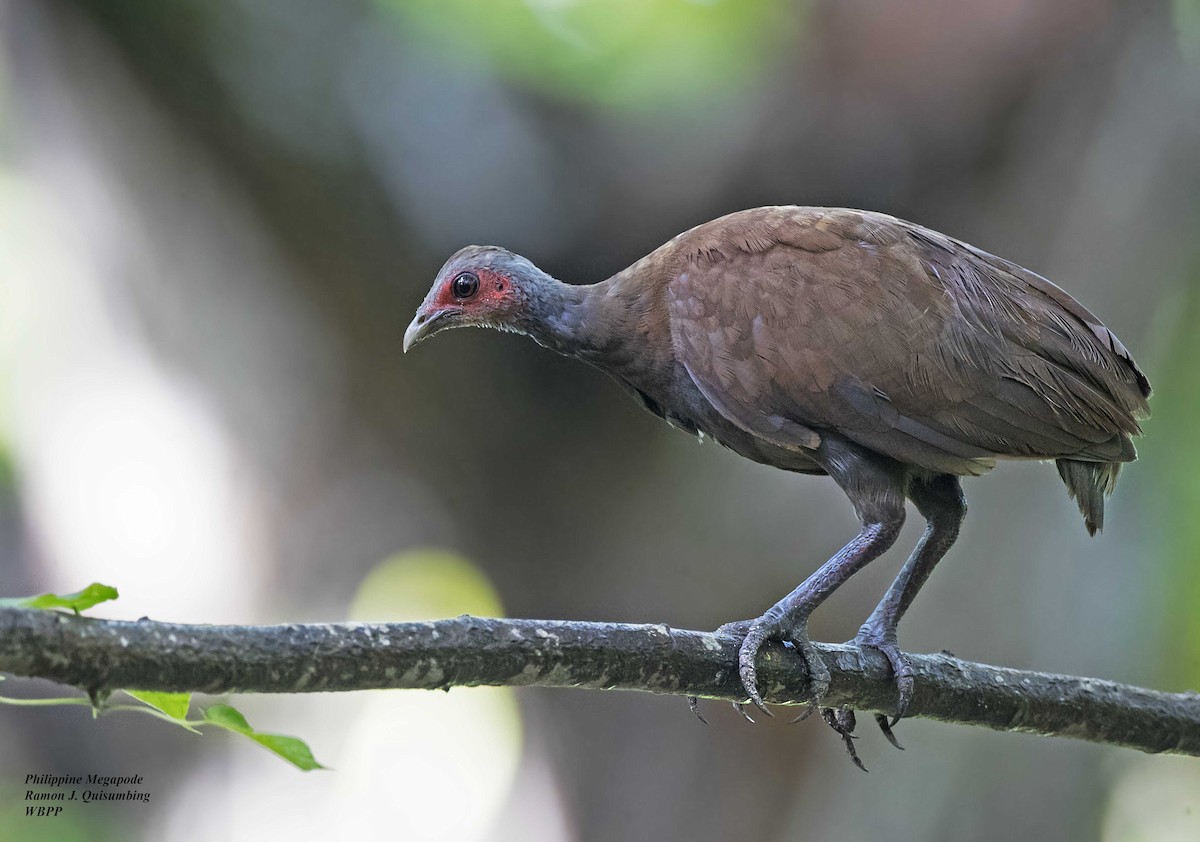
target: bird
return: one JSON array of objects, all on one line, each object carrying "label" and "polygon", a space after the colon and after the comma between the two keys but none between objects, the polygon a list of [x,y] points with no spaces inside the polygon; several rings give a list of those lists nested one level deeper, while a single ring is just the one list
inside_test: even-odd
[{"label": "bird", "polygon": [[[801,474],[827,475],[842,489],[861,523],[853,539],[757,619],[724,624],[719,630],[741,636],[737,670],[748,700],[768,712],[758,686],[755,658],[766,641],[788,642],[804,660],[814,702],[827,692],[831,674],[808,636],[808,618],[840,585],[896,543],[910,501],[926,524],[917,545],[852,642],[885,658],[898,692],[893,719],[875,715],[887,738],[914,698],[914,673],[898,642],[897,626],[934,568],[955,542],[967,511],[961,480],[986,474],[1001,460],[1052,461],[1092,536],[1104,527],[1105,497],[1113,493],[1122,465],[1137,459],[1133,442],[1149,412],[1150,382],[1117,336],[1070,294],[1034,272],[934,230],[878,212],[826,207],[768,206],[735,212],[687,230],[607,280],[588,285],[564,284],[519,255],[497,246],[467,246],[448,258],[404,335],[403,350],[447,329],[476,326],[520,333],[551,350],[585,362],[609,374],[648,411],[687,433],[711,440],[754,462]],[[824,709],[825,720],[841,733],[857,764],[849,739],[853,718]]]}]

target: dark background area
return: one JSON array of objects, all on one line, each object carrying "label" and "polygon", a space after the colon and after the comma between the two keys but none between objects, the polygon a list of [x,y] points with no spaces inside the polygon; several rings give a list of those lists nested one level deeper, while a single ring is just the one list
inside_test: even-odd
[{"label": "dark background area", "polygon": [[[971,509],[962,537],[901,627],[904,646],[1026,668],[1091,675],[1173,689],[1200,687],[1200,455],[1194,419],[1200,411],[1200,8],[1193,2],[1122,4],[1100,0],[873,3],[643,0],[468,0],[322,3],[11,0],[0,8],[0,586],[5,596],[111,582],[123,596],[98,614],[205,622],[285,622],[503,612],[520,616],[662,622],[697,629],[759,614],[853,534],[853,512],[832,482],[764,469],[671,430],[642,411],[601,375],[512,336],[460,330],[402,357],[400,336],[445,257],[466,243],[501,243],[569,282],[599,281],[690,226],[742,207],[788,203],[873,208],[925,224],[1030,267],[1071,291],[1123,338],[1157,387],[1140,462],[1125,471],[1102,536],[1091,540],[1050,467],[1012,463],[965,485]],[[707,729],[676,699],[613,693],[457,690],[447,695],[390,693],[238,700],[256,726],[304,736],[334,772],[300,774],[252,746],[120,715],[93,722],[82,709],[0,709],[0,823],[3,839],[232,838],[260,837],[545,840],[680,839],[1193,839],[1200,835],[1200,770],[1193,761],[906,720],[897,730],[903,755],[863,726],[864,776],[821,724],[745,723],[724,706],[706,705]],[[75,812],[51,829],[25,823],[18,789],[28,771],[143,773],[155,800]],[[899,548],[861,574],[812,619],[818,639],[849,638],[901,564]],[[54,691],[9,680],[7,692]]]}]

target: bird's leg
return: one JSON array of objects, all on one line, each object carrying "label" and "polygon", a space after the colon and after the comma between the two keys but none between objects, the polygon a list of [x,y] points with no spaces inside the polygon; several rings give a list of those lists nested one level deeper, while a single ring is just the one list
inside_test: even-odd
[{"label": "bird's leg", "polygon": [[793,643],[804,659],[808,672],[813,701],[819,700],[829,688],[829,670],[808,637],[807,624],[811,612],[856,572],[883,553],[894,541],[903,522],[903,512],[901,508],[899,518],[891,521],[866,523],[858,535],[798,587],[751,624],[739,652],[739,670],[743,685],[752,701],[766,712],[765,705],[758,691],[755,660],[760,647],[768,639],[787,639]]},{"label": "bird's leg", "polygon": [[770,639],[791,641],[805,659],[813,701],[817,701],[827,692],[830,678],[829,670],[808,637],[807,624],[811,612],[856,572],[887,550],[894,542],[904,522],[904,477],[894,464],[851,445],[830,440],[822,446],[826,470],[843,488],[854,504],[863,525],[860,533],[792,592],[750,624],[739,652],[739,674],[749,698],[765,712],[766,708],[757,686],[756,656],[763,643]]},{"label": "bird's leg", "polygon": [[927,521],[927,526],[919,542],[883,598],[860,629],[854,641],[859,647],[877,650],[885,656],[891,666],[898,690],[897,710],[891,724],[883,717],[876,717],[889,741],[896,743],[889,729],[904,715],[913,696],[914,682],[911,667],[898,646],[897,624],[939,560],[944,556],[957,537],[966,509],[965,501],[958,478],[944,473],[929,480],[914,479],[910,484],[907,494]]}]

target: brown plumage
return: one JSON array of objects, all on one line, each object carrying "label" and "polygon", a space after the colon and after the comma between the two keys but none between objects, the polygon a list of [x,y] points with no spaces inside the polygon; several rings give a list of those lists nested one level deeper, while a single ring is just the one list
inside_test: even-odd
[{"label": "brown plumage", "polygon": [[447,262],[405,337],[405,347],[445,328],[478,324],[523,332],[546,346],[592,363],[613,375],[649,410],[691,433],[708,435],[747,458],[783,469],[832,476],[854,504],[863,525],[858,537],[758,620],[729,626],[746,634],[740,667],[749,697],[761,705],[754,668],[756,650],[766,638],[791,638],[806,658],[818,696],[827,672],[805,634],[808,614],[843,581],[890,546],[903,523],[905,500],[911,500],[929,524],[921,542],[856,640],[885,654],[896,673],[901,714],[913,692],[911,674],[896,641],[895,626],[926,577],[954,540],[965,509],[958,478],[987,473],[1000,458],[1054,460],[1091,533],[1103,527],[1105,496],[1113,490],[1121,464],[1137,458],[1132,441],[1148,411],[1149,383],[1117,336],[1067,293],[1033,272],[929,229],[879,213],[829,208],[769,207],[734,213],[687,231],[605,282],[589,286],[563,285],[518,256],[497,247],[466,247]]},{"label": "brown plumage", "polygon": [[[1093,534],[1103,522],[1103,491],[1111,491],[1120,464],[1136,457],[1130,437],[1141,433],[1136,419],[1148,413],[1149,384],[1119,340],[1088,310],[1041,276],[933,231],[878,214],[820,209],[773,208],[732,215],[698,227],[673,241],[674,268],[662,273],[677,355],[703,393],[732,423],[780,444],[811,448],[819,428],[830,428],[875,451],[928,471],[971,477],[992,469],[997,458],[1060,459],[1059,469]],[[771,419],[792,419],[805,427],[780,434]]]}]

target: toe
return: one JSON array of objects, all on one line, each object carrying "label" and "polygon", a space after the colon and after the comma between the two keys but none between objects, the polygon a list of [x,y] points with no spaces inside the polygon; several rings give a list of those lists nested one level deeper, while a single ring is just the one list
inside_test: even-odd
[{"label": "toe", "polygon": [[896,710],[892,723],[893,725],[904,717],[912,699],[915,687],[915,683],[911,667],[906,657],[900,650],[897,644],[893,643],[879,647],[891,666],[898,693],[898,698]]},{"label": "toe", "polygon": [[827,724],[841,736],[845,749],[855,766],[864,772],[868,771],[858,755],[853,743],[857,737],[853,734],[856,724],[856,719],[853,710],[843,707],[838,709],[826,708],[821,710],[822,717]]},{"label": "toe", "polygon": [[739,674],[743,687],[749,698],[764,714],[771,716],[757,688],[757,674],[755,661],[759,650],[767,635],[765,629],[760,625],[753,625],[746,635],[739,651]]},{"label": "toe", "polygon": [[755,625],[756,621],[752,620],[741,620],[723,624],[716,629],[714,633],[718,635],[743,638],[748,634],[751,628]]},{"label": "toe", "polygon": [[907,658],[900,649],[894,635],[875,635],[864,628],[855,640],[856,645],[861,649],[872,649],[882,654],[889,662],[898,693],[897,707],[891,725],[895,725],[905,715],[913,697],[915,686],[913,671]]},{"label": "toe", "polygon": [[792,631],[791,639],[803,657],[808,675],[808,689],[810,700],[817,705],[827,694],[831,684],[832,677],[829,669],[820,653],[812,643],[807,634],[806,629],[799,628]]},{"label": "toe", "polygon": [[915,689],[915,680],[911,674],[898,674],[896,680],[898,691],[898,701],[895,716],[892,723],[893,725],[905,716],[913,697]]}]

